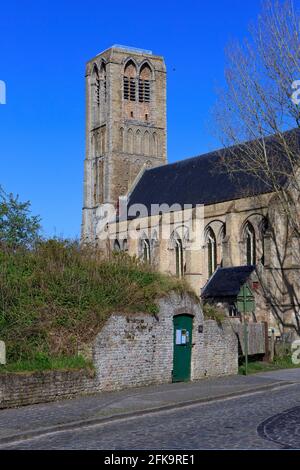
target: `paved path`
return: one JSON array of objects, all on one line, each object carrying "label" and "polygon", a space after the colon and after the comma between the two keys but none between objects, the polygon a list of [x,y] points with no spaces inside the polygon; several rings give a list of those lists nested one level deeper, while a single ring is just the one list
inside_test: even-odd
[{"label": "paved path", "polygon": [[[300,447],[299,436],[300,416],[297,411],[300,407],[300,369],[260,374],[247,377],[234,377],[206,380],[190,384],[174,384],[99,395],[54,403],[0,411],[0,435],[3,439],[21,432],[30,435],[31,431],[38,429],[44,435],[26,440],[21,439],[13,443],[2,443],[2,448],[43,449],[145,449],[242,448],[265,448]],[[83,422],[73,426],[74,421],[90,419],[100,420],[106,417],[131,412],[144,412],[154,408],[158,409],[167,405],[175,406],[180,404],[181,408],[128,418],[85,426]],[[210,403],[206,403],[184,406],[185,402],[201,400],[215,400]],[[238,396],[234,398],[220,398],[223,396],[248,392],[248,396]],[[56,431],[58,425],[75,427],[69,431]],[[285,425],[285,436],[279,436],[283,422],[288,423],[292,420],[293,424]],[[281,414],[290,409],[292,414],[286,414],[285,422]],[[279,416],[277,420],[269,421],[275,416]],[[54,426],[49,432],[44,429]],[[265,391],[253,392],[265,388]]]},{"label": "paved path", "polygon": [[[288,408],[300,407],[300,385],[296,385],[269,392],[262,392],[246,397],[233,398],[201,405],[195,405],[172,411],[160,412],[147,416],[142,416],[121,421],[87,427],[75,430],[60,432],[4,446],[8,449],[25,449],[29,450],[42,449],[81,449],[130,450],[141,449],[153,450],[176,449],[184,450],[195,449],[275,449],[300,447],[300,436],[295,431],[295,427],[291,428],[291,433],[284,438],[283,447],[277,442],[264,438],[257,430],[260,424],[272,416],[284,412]],[[298,426],[300,417],[298,414]]]}]

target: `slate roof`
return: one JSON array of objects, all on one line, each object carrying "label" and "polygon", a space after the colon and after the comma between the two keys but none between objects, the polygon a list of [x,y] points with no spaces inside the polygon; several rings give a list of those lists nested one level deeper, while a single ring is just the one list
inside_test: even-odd
[{"label": "slate roof", "polygon": [[[151,204],[161,204],[165,203],[171,205],[176,203],[181,204],[190,204],[194,206],[198,204],[208,205],[242,198],[248,195],[254,195],[272,192],[272,188],[262,180],[247,172],[242,171],[233,179],[221,163],[221,159],[227,156],[230,149],[224,150],[225,149],[214,152],[146,170],[129,196],[129,206],[135,204],[144,204],[150,212]],[[267,141],[271,148],[275,146],[274,137],[269,137]],[[280,175],[280,184],[283,185],[287,182],[287,177]],[[300,133],[298,129],[289,132],[297,136],[300,142]],[[240,146],[238,151],[242,151],[242,147]]]},{"label": "slate roof", "polygon": [[241,289],[241,288],[247,281],[255,269],[255,266],[239,266],[241,267],[218,268],[209,280],[203,289],[201,295],[202,299],[212,298],[216,298],[233,297],[237,296]]}]

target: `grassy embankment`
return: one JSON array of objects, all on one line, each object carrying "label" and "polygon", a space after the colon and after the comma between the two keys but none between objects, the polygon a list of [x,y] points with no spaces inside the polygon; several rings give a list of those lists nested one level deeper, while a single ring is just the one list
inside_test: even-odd
[{"label": "grassy embankment", "polygon": [[[290,355],[283,356],[275,357],[274,362],[253,361],[248,363],[248,374],[253,374],[261,372],[265,372],[283,369],[299,368],[300,364],[298,365],[293,363]],[[241,364],[239,367],[239,374],[244,375],[245,373],[245,365]]]},{"label": "grassy embankment", "polygon": [[7,366],[0,366],[0,372],[72,368],[80,368],[90,366],[83,357],[78,356],[78,346],[92,341],[95,337],[111,313],[116,311],[157,313],[157,299],[173,290],[180,292],[189,290],[184,282],[172,277],[160,274],[138,260],[123,254],[113,255],[110,260],[104,260],[100,254],[88,249],[81,250],[75,243],[61,242],[53,240],[40,244],[34,251],[21,250],[14,252],[2,249],[0,253],[0,339],[5,341],[7,349]]}]

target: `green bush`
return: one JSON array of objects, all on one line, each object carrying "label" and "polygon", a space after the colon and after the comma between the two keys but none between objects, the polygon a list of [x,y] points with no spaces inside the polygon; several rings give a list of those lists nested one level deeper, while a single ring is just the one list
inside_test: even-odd
[{"label": "green bush", "polygon": [[220,324],[225,320],[226,316],[224,310],[214,305],[208,303],[204,303],[203,308],[203,312],[205,320],[206,319],[214,320],[219,324]]}]

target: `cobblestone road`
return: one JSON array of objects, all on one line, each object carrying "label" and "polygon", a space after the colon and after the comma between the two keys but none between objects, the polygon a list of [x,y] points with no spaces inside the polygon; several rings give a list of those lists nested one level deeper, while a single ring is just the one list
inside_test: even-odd
[{"label": "cobblestone road", "polygon": [[117,422],[56,433],[1,447],[9,449],[101,449],[112,450],[145,449],[152,450],[175,449],[267,449],[300,448],[300,383],[276,390],[251,394],[247,396],[199,405],[195,405],[180,409],[166,412],[159,412],[151,415],[137,417]]}]

